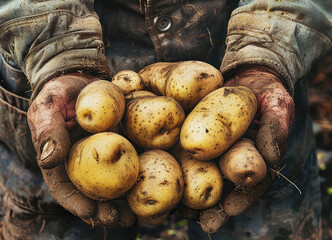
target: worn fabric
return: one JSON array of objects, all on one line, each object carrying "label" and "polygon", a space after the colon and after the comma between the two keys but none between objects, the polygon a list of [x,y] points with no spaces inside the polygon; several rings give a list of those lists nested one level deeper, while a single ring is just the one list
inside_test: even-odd
[{"label": "worn fabric", "polygon": [[[194,0],[190,1],[175,0],[117,1],[95,1],[96,8],[103,26],[104,40],[102,42],[102,29],[93,5],[94,1],[57,0],[39,1],[8,0],[0,2],[0,47],[2,56],[9,64],[22,70],[35,91],[43,82],[63,73],[80,70],[106,78],[110,78],[109,66],[114,73],[126,67],[136,70],[156,61],[174,61],[192,59],[204,60],[219,68],[225,48],[224,44],[229,12],[234,9],[234,1],[219,0],[205,1]],[[240,65],[258,63],[274,69],[282,75],[288,90],[292,93],[294,84],[310,70],[311,64],[331,47],[331,17],[332,5],[331,1],[318,0],[294,1],[253,0],[239,2],[240,7],[234,10],[229,22],[227,40],[228,48],[220,71],[227,75]],[[169,21],[171,25],[170,29],[164,27]],[[109,64],[104,56],[105,48]]]},{"label": "worn fabric", "polygon": [[255,63],[269,67],[275,70],[283,77],[285,85],[290,93],[293,94],[294,88],[294,84],[306,74],[307,74],[316,59],[326,53],[326,51],[332,47],[332,2],[324,0],[311,1],[309,0],[276,1],[272,0],[268,1],[260,0],[244,0],[240,2],[240,7],[233,11],[228,27],[227,44],[227,53],[224,58],[221,68],[222,73],[226,76],[237,68],[242,65]]},{"label": "worn fabric", "polygon": [[[294,229],[301,231],[307,229],[308,224],[313,227],[309,234],[313,234],[319,240],[320,230],[319,214],[320,208],[318,192],[319,185],[314,153],[313,137],[307,112],[307,91],[306,81],[300,79],[308,73],[312,64],[332,47],[332,33],[331,28],[332,2],[320,0],[310,1],[285,1],[263,0],[237,1],[215,0],[207,1],[153,0],[139,1],[129,0],[97,1],[51,0],[42,1],[24,0],[5,0],[0,2],[0,73],[1,77],[0,106],[1,115],[0,126],[0,173],[1,187],[6,197],[2,200],[15,204],[8,204],[4,210],[8,237],[20,224],[35,223],[41,227],[47,214],[47,224],[55,220],[54,228],[44,225],[42,233],[49,237],[53,234],[68,231],[58,227],[56,217],[47,211],[59,207],[49,195],[36,164],[35,157],[26,122],[26,112],[29,100],[33,100],[44,83],[56,76],[72,72],[82,72],[110,80],[112,74],[124,69],[139,70],[147,65],[157,61],[201,60],[210,63],[221,70],[227,80],[237,68],[247,64],[257,64],[270,67],[282,75],[287,90],[293,95],[296,106],[296,118],[290,138],[290,148],[284,160],[286,166],[282,173],[296,183],[304,193],[300,196],[292,186],[282,179],[278,179],[273,183],[273,188],[245,215],[232,219],[228,228],[217,233],[229,238],[235,234],[249,235],[245,229],[251,229],[250,236],[264,235],[276,239],[294,234]],[[297,220],[287,215],[288,226],[281,229],[267,227],[273,223],[267,217],[277,215],[276,207],[265,208],[269,202],[292,210]],[[19,233],[24,235],[29,234],[37,239],[44,238],[38,232],[38,227],[34,227],[35,231]],[[29,210],[23,214],[26,222],[19,222],[21,209]],[[284,218],[274,218],[273,225],[281,224]],[[66,224],[63,216],[63,227],[70,229],[70,224]],[[261,231],[251,225],[264,226]],[[265,214],[266,218],[260,218],[257,213]],[[80,223],[86,232],[89,227]],[[64,214],[60,211],[55,211],[59,216]],[[60,239],[66,235],[60,234]]]}]

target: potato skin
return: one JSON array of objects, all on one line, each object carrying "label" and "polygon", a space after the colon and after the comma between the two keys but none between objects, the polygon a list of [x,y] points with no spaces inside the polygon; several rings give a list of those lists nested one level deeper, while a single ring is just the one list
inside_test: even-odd
[{"label": "potato skin", "polygon": [[109,132],[102,132],[83,139],[76,143],[71,149],[65,163],[66,168],[68,175],[75,186],[86,195],[91,198],[99,200],[119,198],[133,186],[137,178],[139,171],[139,157],[131,143],[123,137],[115,133]]},{"label": "potato skin", "polygon": [[198,102],[211,92],[221,87],[222,87],[224,81],[222,75],[220,71],[209,64],[204,62],[198,61],[184,61],[179,63],[174,67],[170,73],[166,82],[165,95],[175,99],[179,102],[186,112],[190,112],[197,104]]},{"label": "potato skin", "polygon": [[130,70],[124,70],[119,72],[114,75],[111,82],[119,87],[122,91],[124,95],[126,95],[134,91],[138,91],[143,90],[145,89],[145,85],[140,75],[134,71]]},{"label": "potato skin", "polygon": [[124,113],[125,109],[125,101],[124,96],[120,88],[114,84],[108,81],[104,80],[99,80],[93,82],[89,84],[82,90],[78,96],[76,103],[75,109],[76,113],[76,118],[80,126],[87,131],[93,133],[101,132],[106,131],[111,128],[117,125],[120,121]]},{"label": "potato skin", "polygon": [[201,99],[209,93],[221,87],[224,81],[222,75],[218,69],[207,63],[199,61],[182,61],[177,63],[161,62],[152,64],[143,69],[138,73],[142,78],[148,90],[160,95],[167,96],[172,98],[179,102],[186,112],[190,112]]},{"label": "potato skin", "polygon": [[156,97],[157,95],[149,91],[143,90],[139,90],[141,91],[135,91],[130,93],[125,96],[125,100],[126,104],[135,99],[143,98],[148,97]]},{"label": "potato skin", "polygon": [[147,89],[148,90],[158,95],[162,95],[165,96],[166,94],[166,82],[169,75],[173,68],[177,66],[178,63],[170,62],[158,62],[149,65],[138,72],[138,73],[142,78],[145,85]]},{"label": "potato skin", "polygon": [[143,96],[141,97],[135,98],[127,103],[126,111],[122,120],[122,126],[125,133],[130,139],[143,149],[159,149],[166,150],[172,147],[179,141],[181,127],[185,118],[185,114],[180,104],[171,98],[163,96]]},{"label": "potato skin", "polygon": [[146,219],[154,219],[156,220],[163,216],[167,215],[171,210],[175,208],[180,201],[183,193],[184,183],[182,171],[180,166],[173,156],[166,152],[161,150],[150,150],[140,155],[140,172],[137,181],[127,194],[127,198],[129,205],[132,210],[139,218]]},{"label": "potato skin", "polygon": [[245,133],[254,117],[257,110],[257,99],[250,89],[242,86],[240,87],[223,87],[212,92],[200,101],[187,117],[183,124],[180,135],[180,140],[183,148],[188,152],[192,153],[193,157],[199,160],[211,160],[219,156],[224,152]]},{"label": "potato skin", "polygon": [[182,203],[189,208],[198,210],[205,209],[211,207],[216,204],[219,200],[221,196],[223,187],[223,179],[220,171],[216,163],[211,161],[200,161],[193,158],[190,154],[183,151],[181,155],[178,159],[184,175],[185,185],[182,199]]},{"label": "potato skin", "polygon": [[219,165],[222,172],[224,176],[235,184],[241,186],[246,187],[253,186],[257,184],[262,181],[265,177],[267,172],[267,167],[265,161],[256,148],[254,141],[250,140],[251,139],[242,138],[223,154],[219,159]]}]

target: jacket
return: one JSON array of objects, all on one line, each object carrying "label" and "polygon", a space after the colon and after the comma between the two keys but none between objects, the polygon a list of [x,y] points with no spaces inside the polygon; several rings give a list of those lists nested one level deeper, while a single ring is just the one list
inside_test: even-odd
[{"label": "jacket", "polygon": [[[46,1],[22,0],[8,0],[0,2],[0,50],[3,62],[20,71],[26,76],[29,87],[35,92],[47,81],[56,76],[70,72],[83,71],[109,80],[112,73],[127,67],[136,70],[156,61],[173,61],[191,59],[198,59],[206,61],[219,68],[226,77],[239,66],[246,64],[259,64],[268,66],[281,74],[288,90],[293,94],[294,84],[309,71],[312,63],[330,49],[332,33],[331,22],[332,7],[330,1],[318,0],[275,1],[269,0],[247,0],[239,2],[239,7],[234,10],[228,24],[228,13],[235,8],[236,3],[224,0],[198,1],[168,0],[123,1],[117,0],[109,1],[75,0],[50,0]],[[224,53],[224,41],[226,41],[227,49],[221,66],[219,66]],[[101,23],[94,6],[101,14]],[[126,56],[133,56],[134,60],[126,60]],[[228,32],[225,40],[226,27],[228,25]],[[109,41],[103,41],[103,29],[104,37]],[[132,50],[128,50],[132,45]]]}]

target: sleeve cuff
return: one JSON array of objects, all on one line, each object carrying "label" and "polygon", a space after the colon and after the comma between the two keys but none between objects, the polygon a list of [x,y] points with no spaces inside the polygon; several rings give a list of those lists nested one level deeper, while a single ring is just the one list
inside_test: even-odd
[{"label": "sleeve cuff", "polygon": [[280,74],[289,93],[293,96],[294,88],[295,83],[309,71],[314,61],[325,53],[327,49],[331,49],[332,45],[331,39],[327,36],[293,19],[283,16],[276,12],[272,12],[260,10],[248,12],[235,10],[230,20],[228,28],[228,35],[226,41],[227,47],[225,55],[222,63],[220,69],[225,77],[229,76],[240,67],[246,65],[258,65],[265,66],[274,70]]}]

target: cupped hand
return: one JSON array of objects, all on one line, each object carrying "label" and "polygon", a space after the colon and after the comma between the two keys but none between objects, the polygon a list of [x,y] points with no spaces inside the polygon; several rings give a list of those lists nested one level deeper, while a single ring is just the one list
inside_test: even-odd
[{"label": "cupped hand", "polygon": [[269,188],[275,175],[274,174],[287,150],[288,144],[287,145],[290,128],[294,117],[295,106],[292,98],[286,89],[279,74],[272,70],[261,66],[247,66],[237,71],[233,78],[229,79],[224,86],[243,86],[247,87],[255,94],[258,103],[258,107],[256,115],[245,136],[255,140],[256,147],[266,162],[268,168],[273,170],[268,172],[264,180],[255,186],[249,187],[236,187],[226,196],[224,200],[212,208],[204,210],[200,213],[200,220],[202,229],[206,232],[213,233],[219,230],[229,217],[240,215],[252,206]]},{"label": "cupped hand", "polygon": [[[119,207],[117,203],[112,201],[104,202],[100,202],[90,199],[78,190],[73,184],[67,175],[64,163],[71,145],[68,130],[76,125],[75,112],[75,105],[77,97],[81,90],[88,84],[98,79],[80,74],[71,74],[58,77],[46,83],[33,101],[28,111],[28,123],[30,128],[32,139],[37,155],[37,161],[43,175],[44,180],[49,189],[51,196],[62,206],[67,210],[92,225],[115,226],[123,226],[128,227],[134,223],[135,219],[128,207]],[[126,217],[133,220],[122,219],[121,212],[125,212]]]},{"label": "cupped hand", "polygon": [[264,67],[253,67],[251,66],[243,68],[236,73],[235,77],[226,82],[225,86],[246,86],[255,94],[258,102],[258,107],[256,115],[247,133],[256,142],[256,146],[258,150],[264,158],[269,167],[273,168],[277,168],[288,147],[288,137],[290,129],[294,116],[295,106],[292,98],[283,84],[281,77],[274,71]]}]

